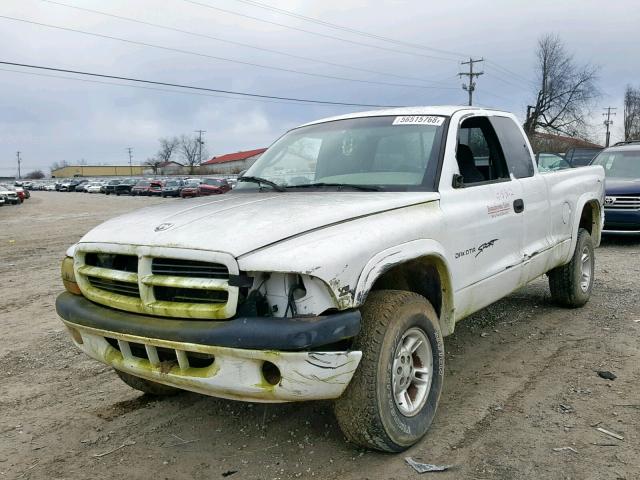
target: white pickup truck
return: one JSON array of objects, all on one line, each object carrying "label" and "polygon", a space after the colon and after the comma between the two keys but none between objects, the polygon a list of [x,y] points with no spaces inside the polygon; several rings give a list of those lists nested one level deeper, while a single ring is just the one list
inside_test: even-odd
[{"label": "white pickup truck", "polygon": [[314,122],[291,130],[272,145],[241,178],[236,189],[222,196],[177,201],[117,217],[95,228],[69,249],[61,267],[66,292],[58,297],[56,307],[76,346],[98,361],[111,365],[128,385],[150,394],[168,394],[183,389],[224,398],[257,402],[277,402],[334,399],[337,419],[349,441],[382,451],[402,451],[421,439],[433,420],[444,381],[444,337],[453,333],[456,322],[547,273],[552,297],[560,306],[579,307],[588,301],[594,280],[594,248],[599,244],[603,220],[603,169],[595,166],[539,174],[529,143],[514,117],[506,112],[464,107],[418,107],[346,115]]}]

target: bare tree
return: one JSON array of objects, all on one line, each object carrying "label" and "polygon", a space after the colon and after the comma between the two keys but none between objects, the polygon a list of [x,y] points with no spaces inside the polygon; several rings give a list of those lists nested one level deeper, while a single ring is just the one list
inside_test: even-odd
[{"label": "bare tree", "polygon": [[575,136],[585,136],[588,125],[587,120],[592,106],[600,94],[596,84],[598,67],[588,64],[582,66],[577,65],[572,55],[567,52],[563,43],[556,34],[547,34],[539,39],[537,51],[537,72],[539,87],[536,98],[535,104],[528,107],[527,119],[524,126],[527,133],[531,135],[539,128],[545,131]]},{"label": "bare tree", "polygon": [[160,149],[155,156],[163,162],[169,162],[178,147],[180,140],[176,137],[164,137],[159,139],[160,145]]},{"label": "bare tree", "polygon": [[163,163],[170,161],[177,149],[181,141],[176,137],[163,137],[159,139],[160,144],[160,148],[154,157],[149,158],[142,164],[152,168],[154,174],[157,174],[160,167]]},{"label": "bare tree", "polygon": [[39,169],[38,169],[28,173],[25,177],[27,179],[40,179],[45,178],[45,174]]},{"label": "bare tree", "polygon": [[199,159],[200,145],[197,137],[190,137],[183,134],[179,139],[178,149],[181,156],[185,163],[185,165],[189,167],[189,174],[193,174],[197,165],[199,164]]},{"label": "bare tree", "polygon": [[629,85],[626,89],[624,100],[624,137],[625,141],[640,140],[640,88],[635,88]]},{"label": "bare tree", "polygon": [[63,168],[67,166],[68,166],[68,162],[64,160],[60,162],[55,162],[50,166],[50,170],[53,171]]}]

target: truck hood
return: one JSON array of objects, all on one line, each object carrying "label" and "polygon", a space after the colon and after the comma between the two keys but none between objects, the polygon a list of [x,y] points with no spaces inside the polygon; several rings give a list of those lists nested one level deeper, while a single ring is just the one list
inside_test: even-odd
[{"label": "truck hood", "polygon": [[640,178],[636,179],[608,178],[605,181],[606,195],[640,195]]},{"label": "truck hood", "polygon": [[434,192],[291,192],[229,193],[213,198],[199,198],[191,200],[177,200],[166,204],[153,206],[114,218],[98,226],[85,235],[80,242],[100,242],[133,245],[159,246],[227,252],[236,257],[277,242],[328,226],[373,214],[433,201],[439,199],[439,194]]}]

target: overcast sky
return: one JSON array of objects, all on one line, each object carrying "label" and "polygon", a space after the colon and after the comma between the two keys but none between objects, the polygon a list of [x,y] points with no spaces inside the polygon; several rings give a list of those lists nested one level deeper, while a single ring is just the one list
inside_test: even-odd
[{"label": "overcast sky", "polygon": [[[468,98],[457,75],[463,55],[486,58],[473,103],[509,110],[521,117],[535,96],[534,72],[536,40],[544,33],[558,33],[578,62],[600,65],[599,83],[603,96],[593,113],[594,135],[604,137],[600,110],[607,105],[618,107],[612,139],[621,137],[623,91],[627,83],[640,84],[639,52],[640,34],[637,0],[607,2],[586,0],[480,1],[255,0],[260,3],[349,28],[433,49],[396,44],[295,18],[239,0],[108,0],[58,0],[62,3],[217,38],[205,38],[76,9],[40,0],[1,0],[0,15],[129,40],[125,42],[0,18],[0,60],[268,95],[382,105],[464,104]],[[16,174],[16,151],[21,150],[23,174],[39,167],[47,172],[52,162],[128,164],[127,146],[133,148],[134,163],[141,163],[156,152],[159,138],[204,129],[208,153],[219,154],[267,146],[291,126],[319,118],[368,108],[279,103],[133,88],[126,86],[71,80],[72,75],[0,65],[0,176]],[[218,57],[276,68],[263,68],[211,58]],[[315,35],[271,23],[260,22],[247,16],[321,34]],[[166,47],[143,46],[130,41]],[[248,46],[283,52],[273,53]]]}]

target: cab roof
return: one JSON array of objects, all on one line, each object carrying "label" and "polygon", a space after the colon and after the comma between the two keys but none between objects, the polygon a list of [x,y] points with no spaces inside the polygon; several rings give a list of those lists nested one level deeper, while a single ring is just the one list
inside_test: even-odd
[{"label": "cab roof", "polygon": [[306,123],[296,128],[298,128],[311,125],[340,120],[356,118],[384,116],[422,115],[431,115],[450,116],[457,112],[465,110],[476,113],[489,112],[494,113],[498,110],[468,106],[451,106],[425,106],[403,107],[388,109],[384,109],[353,113],[330,117]]}]

